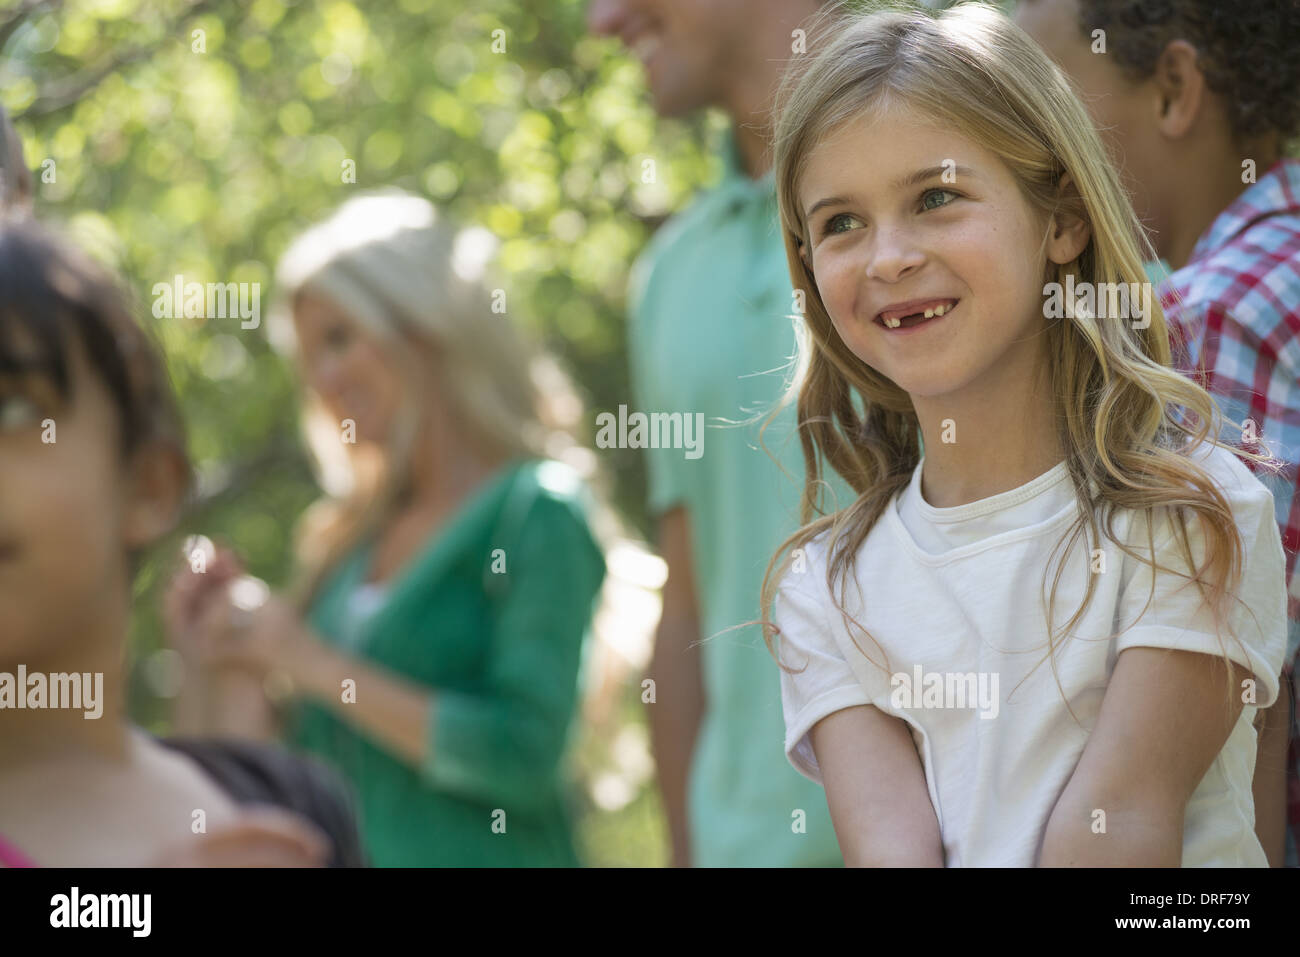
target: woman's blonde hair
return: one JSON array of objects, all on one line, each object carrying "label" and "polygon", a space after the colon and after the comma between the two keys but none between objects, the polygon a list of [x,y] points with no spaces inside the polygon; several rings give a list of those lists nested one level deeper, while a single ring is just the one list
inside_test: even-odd
[{"label": "woman's blonde hair", "polygon": [[[455,228],[428,201],[395,189],[359,195],[343,204],[331,217],[300,235],[282,257],[277,270],[279,304],[270,323],[273,341],[290,352],[295,344],[290,310],[304,293],[328,300],[384,345],[407,390],[385,448],[341,442],[340,423],[328,417],[318,397],[307,392],[303,424],[320,483],[328,494],[304,515],[298,538],[300,578],[292,591],[305,608],[328,573],[364,537],[381,527],[399,509],[407,485],[421,402],[445,401],[485,455],[506,460],[520,457],[565,459],[583,469],[591,463],[573,439],[583,406],[560,367],[532,347],[493,305],[493,293],[483,280],[484,233]],[[405,345],[412,337],[435,346],[437,369],[426,368]]]},{"label": "woman's blonde hair", "polygon": [[[1056,266],[1043,255],[1044,282],[1147,283],[1142,258],[1155,259],[1093,125],[1064,76],[1027,36],[1002,15],[983,5],[958,5],[936,16],[922,10],[830,15],[816,23],[807,56],[788,69],[777,100],[773,147],[779,210],[793,284],[805,297],[800,368],[782,407],[795,400],[805,471],[801,526],[769,562],[762,588],[762,621],[768,648],[779,631],[770,619],[775,594],[795,552],[825,533],[826,582],[851,635],[854,627],[841,602],[858,550],[890,501],[907,486],[920,459],[917,417],[908,394],[855,356],[836,333],[801,250],[811,245],[808,229],[796,197],[808,156],[830,134],[870,109],[899,104],[996,153],[1015,177],[1027,201],[1048,225],[1054,216],[1082,218],[1091,228],[1091,239],[1076,261]],[[1115,512],[1134,509],[1147,515],[1150,558],[1116,542],[1123,551],[1157,569],[1152,530],[1159,514],[1174,521],[1190,574],[1221,624],[1239,583],[1243,559],[1241,541],[1228,502],[1188,452],[1204,443],[1220,444],[1221,415],[1207,391],[1170,368],[1171,354],[1164,314],[1154,301],[1149,324],[1140,330],[1127,321],[1097,319],[1068,308],[1066,318],[1045,320],[1043,335],[1059,439],[1082,514],[1053,552],[1061,557],[1048,595],[1047,652],[1055,675],[1057,638],[1051,615],[1066,556],[1085,532],[1089,543],[1099,543],[1098,516],[1112,541]],[[824,465],[843,476],[858,498],[840,510],[825,507]],[[1199,517],[1207,539],[1206,561],[1195,567],[1185,525],[1190,512]],[[1082,605],[1058,632],[1068,636],[1092,600],[1096,578],[1090,574]],[[1239,454],[1276,468],[1270,457],[1233,449]],[[1234,694],[1232,665],[1228,665],[1228,692]]]}]

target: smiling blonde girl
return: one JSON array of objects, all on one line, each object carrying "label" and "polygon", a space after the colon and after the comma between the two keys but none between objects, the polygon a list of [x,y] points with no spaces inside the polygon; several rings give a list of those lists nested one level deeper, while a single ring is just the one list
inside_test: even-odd
[{"label": "smiling blonde girl", "polygon": [[[1107,283],[1145,283],[1141,232],[1093,127],[1058,70],[1018,29],[990,8],[962,6],[940,15],[891,12],[831,21],[782,88],[774,149],[780,212],[794,286],[805,298],[805,353],[796,399],[806,467],[803,526],[772,560],[764,586],[764,620],[781,664],[787,755],[797,770],[823,785],[847,864],[921,866],[1264,865],[1251,798],[1256,712],[1275,700],[1285,639],[1284,561],[1269,492],[1247,469],[1220,436],[1221,417],[1206,392],[1173,372],[1163,314],[1102,311]],[[845,478],[859,497],[836,512],[818,495],[827,466]],[[1103,299],[1067,300],[1064,317],[1052,307],[1066,281]]]}]

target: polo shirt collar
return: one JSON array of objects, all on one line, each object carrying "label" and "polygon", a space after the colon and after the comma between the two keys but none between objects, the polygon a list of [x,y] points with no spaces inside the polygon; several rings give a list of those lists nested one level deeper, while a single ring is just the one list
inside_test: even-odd
[{"label": "polo shirt collar", "polygon": [[1260,178],[1218,215],[1198,241],[1189,260],[1189,265],[1211,254],[1224,246],[1256,222],[1270,216],[1287,213],[1300,214],[1300,159],[1286,157],[1278,161]]}]

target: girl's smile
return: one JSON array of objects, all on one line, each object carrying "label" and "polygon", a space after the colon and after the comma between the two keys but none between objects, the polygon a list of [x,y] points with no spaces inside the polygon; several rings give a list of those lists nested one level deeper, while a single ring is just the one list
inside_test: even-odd
[{"label": "girl's smile", "polygon": [[935,318],[943,318],[955,308],[959,300],[954,298],[932,298],[901,303],[887,307],[877,314],[874,321],[888,330],[903,333],[922,326],[933,327]]}]

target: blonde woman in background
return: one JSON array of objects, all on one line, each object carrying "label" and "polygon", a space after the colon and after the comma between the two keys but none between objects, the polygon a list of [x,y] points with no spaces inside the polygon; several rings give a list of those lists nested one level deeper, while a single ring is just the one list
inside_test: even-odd
[{"label": "blonde woman in background", "polygon": [[273,321],[294,349],[305,386],[309,440],[329,495],[306,513],[299,533],[301,568],[292,594],[251,601],[240,598],[238,562],[223,550],[203,574],[181,573],[168,596],[168,619],[177,644],[206,668],[195,692],[197,723],[230,727],[252,703],[290,743],[330,759],[357,789],[368,853],[378,866],[576,866],[562,764],[577,699],[583,643],[606,568],[588,520],[589,497],[579,471],[557,459],[582,452],[566,439],[556,408],[573,415],[580,407],[558,373],[531,356],[459,259],[456,231],[423,199],[394,191],[355,198],[292,244],[277,273],[292,322]]}]

